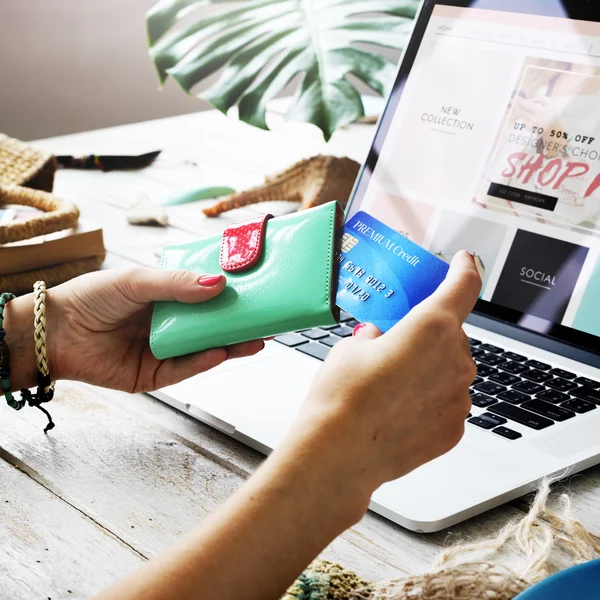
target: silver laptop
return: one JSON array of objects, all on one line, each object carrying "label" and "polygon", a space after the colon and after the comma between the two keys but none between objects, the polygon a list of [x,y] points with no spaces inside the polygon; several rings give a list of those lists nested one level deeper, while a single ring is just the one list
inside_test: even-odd
[{"label": "silver laptop", "polygon": [[[363,209],[437,255],[448,260],[462,247],[475,255],[484,281],[478,306],[465,326],[479,373],[472,386],[473,407],[462,442],[449,453],[376,491],[370,509],[409,529],[424,532],[440,530],[528,492],[545,476],[571,474],[600,462],[600,12],[597,1],[526,0],[424,1],[369,155],[356,184],[346,217]],[[291,424],[317,370],[333,345],[352,333],[353,317],[344,314],[340,326],[288,334],[268,343],[261,355],[228,363],[210,372],[155,393],[157,397],[266,454],[276,447]]]}]

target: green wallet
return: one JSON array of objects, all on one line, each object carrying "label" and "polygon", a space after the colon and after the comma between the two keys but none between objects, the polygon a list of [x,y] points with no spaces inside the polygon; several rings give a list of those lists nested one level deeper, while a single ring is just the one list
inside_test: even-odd
[{"label": "green wallet", "polygon": [[209,349],[319,326],[335,325],[339,319],[339,310],[335,305],[334,256],[337,233],[342,224],[343,214],[339,203],[331,202],[321,206],[276,218],[266,215],[258,219],[228,227],[223,234],[192,242],[165,247],[161,260],[161,269],[188,270],[200,274],[224,274],[227,278],[227,286],[221,295],[205,303],[189,304],[162,301],[155,303],[151,324],[150,347],[154,356],[160,360]]}]

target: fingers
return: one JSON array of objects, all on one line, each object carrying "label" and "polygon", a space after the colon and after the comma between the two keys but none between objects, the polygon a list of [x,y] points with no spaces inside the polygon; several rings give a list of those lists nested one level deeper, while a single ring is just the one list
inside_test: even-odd
[{"label": "fingers", "polygon": [[256,340],[233,345],[226,348],[228,358],[231,359],[246,357],[251,356],[261,351],[265,346],[264,340]]},{"label": "fingers", "polygon": [[227,281],[223,275],[201,275],[189,271],[179,270],[161,270],[138,268],[126,272],[123,276],[123,291],[132,300],[139,303],[147,303],[155,301],[176,301],[188,303],[194,303],[207,301],[219,295],[224,289]]},{"label": "fingers", "polygon": [[353,337],[363,340],[379,338],[382,334],[381,331],[374,325],[370,323],[361,323],[354,328],[353,333]]},{"label": "fingers", "polygon": [[234,345],[225,348],[217,348],[190,355],[165,360],[161,362],[157,369],[154,381],[154,389],[159,389],[179,382],[214,368],[228,359],[239,358],[254,355],[264,348],[264,340],[256,340]]},{"label": "fingers", "polygon": [[471,255],[464,250],[455,255],[452,261],[446,278],[438,288],[431,296],[421,303],[422,310],[445,311],[456,316],[461,325],[466,319],[474,307],[481,291],[482,282],[473,259]]},{"label": "fingers", "polygon": [[227,351],[223,348],[217,348],[194,354],[165,360],[157,368],[153,384],[153,389],[159,389],[179,382],[198,374],[209,370],[224,362],[228,357]]}]

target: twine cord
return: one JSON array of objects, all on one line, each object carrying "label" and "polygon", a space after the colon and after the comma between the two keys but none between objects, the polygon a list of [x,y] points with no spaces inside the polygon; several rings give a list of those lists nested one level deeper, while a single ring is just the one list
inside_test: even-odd
[{"label": "twine cord", "polygon": [[[50,376],[47,357],[46,336],[46,286],[44,281],[37,281],[34,285],[34,338],[36,358],[38,371],[45,377]],[[46,392],[54,390],[55,382],[51,382],[50,385],[43,387]]]},{"label": "twine cord", "polygon": [[[510,600],[527,588],[563,568],[592,560],[600,556],[599,537],[591,533],[574,517],[570,496],[565,493],[560,494],[558,501],[550,504],[549,499],[552,480],[544,480],[529,511],[522,519],[510,521],[493,539],[455,545],[441,553],[432,572],[426,574],[373,584],[356,591],[348,597],[358,600]],[[495,555],[493,563],[489,558],[491,554]],[[511,565],[502,562],[516,563]]]}]

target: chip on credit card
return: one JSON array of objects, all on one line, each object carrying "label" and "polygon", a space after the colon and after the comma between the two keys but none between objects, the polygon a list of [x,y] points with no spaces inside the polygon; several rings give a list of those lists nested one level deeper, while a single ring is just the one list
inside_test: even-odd
[{"label": "chip on credit card", "polygon": [[339,275],[336,304],[359,321],[373,323],[383,332],[389,330],[415,306],[431,295],[445,278],[449,268],[448,264],[365,212],[359,211],[345,224],[336,252]]}]

